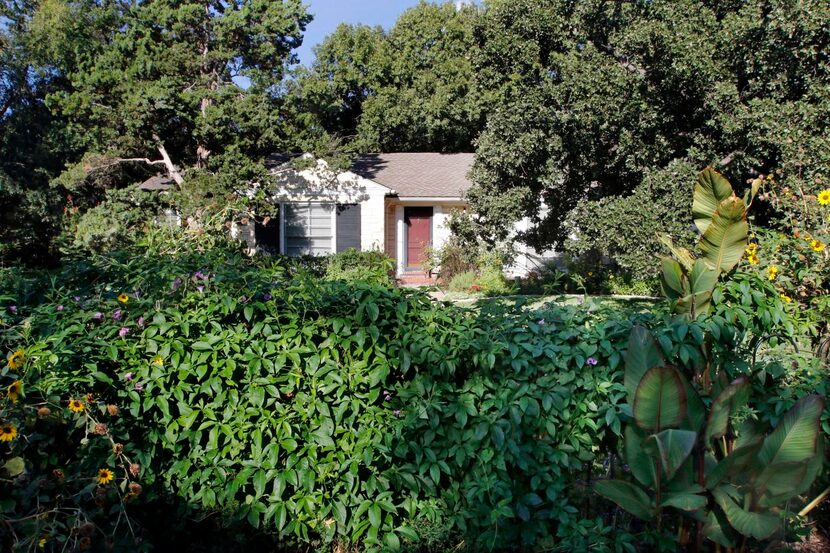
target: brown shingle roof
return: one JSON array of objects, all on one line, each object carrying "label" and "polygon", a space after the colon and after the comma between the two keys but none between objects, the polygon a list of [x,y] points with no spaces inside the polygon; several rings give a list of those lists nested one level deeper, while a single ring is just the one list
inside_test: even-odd
[{"label": "brown shingle roof", "polygon": [[394,190],[400,197],[461,197],[472,184],[467,176],[473,164],[474,154],[469,153],[444,154],[440,153],[386,153],[361,155],[353,162],[352,172]]}]

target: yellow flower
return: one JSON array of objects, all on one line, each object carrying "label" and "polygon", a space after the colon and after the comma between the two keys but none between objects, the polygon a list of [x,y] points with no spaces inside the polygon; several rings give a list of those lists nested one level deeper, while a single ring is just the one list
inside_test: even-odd
[{"label": "yellow flower", "polygon": [[747,246],[745,250],[747,254],[748,255],[752,255],[756,253],[757,251],[757,247],[758,247],[756,243],[752,243]]},{"label": "yellow flower", "polygon": [[45,537],[41,537],[38,542],[38,546],[40,549],[44,549],[47,542],[47,537],[43,536]]},{"label": "yellow flower", "polygon": [[129,297],[127,294],[123,293],[121,293],[117,298],[119,302],[123,303],[127,303],[129,299]]},{"label": "yellow flower", "polygon": [[750,254],[747,258],[748,262],[752,265],[758,265],[759,263],[759,258],[753,253],[754,254]]},{"label": "yellow flower", "polygon": [[8,398],[14,403],[16,403],[20,394],[22,393],[23,383],[19,380],[15,380],[12,384],[8,386],[7,391]]},{"label": "yellow flower", "polygon": [[157,355],[158,356],[153,357],[151,361],[152,364],[160,366],[163,366],[163,361],[162,357]]},{"label": "yellow flower", "polygon": [[781,300],[785,303],[790,303],[792,302],[792,298],[787,295],[782,293],[780,296]]},{"label": "yellow flower", "polygon": [[25,353],[23,349],[18,349],[9,357],[8,361],[8,365],[10,369],[15,370],[23,366],[25,359]]},{"label": "yellow flower", "polygon": [[69,409],[75,413],[79,413],[83,412],[85,408],[84,403],[79,400],[73,399],[69,401]]},{"label": "yellow flower", "polygon": [[777,266],[773,265],[767,268],[767,276],[770,281],[774,280],[777,278],[778,270]]},{"label": "yellow flower", "polygon": [[830,204],[830,189],[824,189],[818,193],[818,203],[821,205],[826,205]]},{"label": "yellow flower", "polygon": [[106,468],[99,469],[97,480],[98,484],[105,485],[111,482],[114,478],[114,473],[110,469]]},{"label": "yellow flower", "polygon": [[18,432],[15,426],[11,424],[5,424],[0,427],[0,441],[5,442],[9,442],[13,440],[17,437]]},{"label": "yellow flower", "polygon": [[826,245],[822,242],[814,239],[810,243],[811,248],[816,252],[820,252],[824,251]]}]

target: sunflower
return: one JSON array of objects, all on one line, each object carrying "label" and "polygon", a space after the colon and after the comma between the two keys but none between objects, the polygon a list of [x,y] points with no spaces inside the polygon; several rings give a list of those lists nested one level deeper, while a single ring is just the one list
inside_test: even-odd
[{"label": "sunflower", "polygon": [[98,484],[105,485],[111,482],[114,478],[114,473],[110,469],[106,468],[101,468],[103,469],[99,469],[97,479]]},{"label": "sunflower", "polygon": [[830,204],[830,189],[824,189],[818,193],[818,203],[823,206]]},{"label": "sunflower", "polygon": [[820,252],[824,251],[825,247],[824,243],[818,240],[814,239],[810,243],[811,248],[816,252]]},{"label": "sunflower", "polygon": [[15,380],[12,384],[8,386],[7,391],[8,398],[14,403],[16,403],[20,394],[22,393],[23,383],[19,380]]},{"label": "sunflower", "polygon": [[747,258],[748,262],[752,265],[758,265],[759,263],[759,259],[756,254],[752,253]]},{"label": "sunflower", "polygon": [[778,270],[777,266],[773,265],[771,265],[767,270],[767,276],[770,281],[774,280],[777,278]]},{"label": "sunflower", "polygon": [[84,411],[85,407],[82,401],[75,399],[71,399],[73,400],[69,400],[69,409],[76,413],[80,413]]},{"label": "sunflower", "polygon": [[756,254],[757,250],[757,246],[758,247],[756,243],[751,243],[746,247],[745,251],[747,255],[752,255]]},{"label": "sunflower", "polygon": [[17,437],[18,432],[15,426],[11,424],[5,424],[0,427],[0,441],[5,442],[9,442],[13,440]]},{"label": "sunflower", "polygon": [[8,365],[10,369],[15,370],[23,366],[25,359],[25,351],[21,348],[12,353],[8,360]]},{"label": "sunflower", "polygon": [[124,303],[124,304],[128,302],[129,298],[129,297],[127,294],[123,293],[121,293],[117,298],[119,302]]}]

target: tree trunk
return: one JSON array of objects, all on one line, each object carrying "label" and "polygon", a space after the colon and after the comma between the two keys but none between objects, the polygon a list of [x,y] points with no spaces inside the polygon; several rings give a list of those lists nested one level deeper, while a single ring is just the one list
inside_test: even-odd
[{"label": "tree trunk", "polygon": [[161,140],[157,135],[152,135],[156,142],[156,146],[161,156],[170,177],[175,181],[177,185],[181,185],[184,180],[180,170],[173,163]]},{"label": "tree trunk", "polygon": [[[210,50],[210,29],[211,15],[209,3],[205,3],[205,17],[202,41],[200,45],[202,61],[200,69],[201,75],[208,90],[212,92],[217,89],[216,74],[212,69],[208,57]],[[208,148],[204,136],[197,137],[196,158],[196,168],[205,169],[211,152]],[[203,122],[207,115],[207,111],[213,102],[213,99],[206,94],[200,101],[200,112]]]}]

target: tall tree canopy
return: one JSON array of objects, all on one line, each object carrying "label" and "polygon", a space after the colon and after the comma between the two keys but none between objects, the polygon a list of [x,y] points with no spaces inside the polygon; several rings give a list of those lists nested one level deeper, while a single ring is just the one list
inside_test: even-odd
[{"label": "tall tree canopy", "polygon": [[[493,92],[486,129],[479,139],[474,175],[478,185],[469,196],[480,217],[480,235],[492,240],[506,237],[510,221],[529,214],[537,225],[524,239],[539,247],[564,242],[569,233],[577,234],[577,250],[593,247],[612,255],[639,250],[642,258],[658,245],[654,237],[644,237],[650,244],[627,243],[618,229],[638,213],[653,221],[664,220],[689,187],[680,177],[712,163],[738,182],[756,172],[783,168],[790,176],[827,171],[829,143],[827,139],[830,35],[830,5],[822,0],[722,2],[694,0],[640,2],[612,1],[560,2],[552,0],[491,0],[477,26],[475,55],[479,87]],[[682,189],[665,186],[667,182],[683,183]]]},{"label": "tall tree canopy", "polygon": [[403,13],[389,32],[362,25],[342,25],[316,49],[316,59],[312,66],[301,74],[293,91],[303,111],[314,115],[313,122],[322,132],[347,139],[352,150],[363,151],[472,151],[474,140],[483,126],[484,117],[469,53],[473,46],[473,28],[480,9],[474,6],[457,7],[452,3],[435,4],[423,2]]},{"label": "tall tree canopy", "polygon": [[[64,76],[70,86],[47,99],[51,108],[69,119],[90,151],[111,158],[147,159],[151,163],[166,167],[171,176],[181,183],[181,167],[211,168],[226,161],[222,155],[263,155],[279,145],[282,138],[280,89],[287,64],[295,60],[291,51],[301,44],[303,30],[310,19],[300,0],[214,0],[186,1],[158,0],[114,3],[85,0],[47,0],[35,15],[31,32],[45,43],[47,61]],[[103,30],[89,38],[91,45],[78,51],[78,34],[89,34],[86,20],[91,19]],[[57,35],[53,28],[65,30]]]}]

